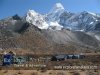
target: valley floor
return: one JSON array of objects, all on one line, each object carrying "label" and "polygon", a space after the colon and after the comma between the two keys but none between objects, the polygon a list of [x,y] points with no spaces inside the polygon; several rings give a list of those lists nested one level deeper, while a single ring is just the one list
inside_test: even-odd
[{"label": "valley floor", "polygon": [[1,70],[0,73],[0,75],[100,75],[100,70],[44,70],[46,71],[38,70],[40,71],[34,70]]}]

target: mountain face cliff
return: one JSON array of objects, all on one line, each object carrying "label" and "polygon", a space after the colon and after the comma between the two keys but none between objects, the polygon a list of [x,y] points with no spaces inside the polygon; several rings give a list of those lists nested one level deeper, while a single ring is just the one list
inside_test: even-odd
[{"label": "mountain face cliff", "polygon": [[5,19],[0,20],[0,49],[1,49],[20,48],[34,50],[32,51],[39,52],[43,52],[60,53],[70,51],[77,51],[94,50],[99,50],[100,48],[100,15],[98,14],[93,13],[85,11],[84,11],[80,13],[73,13],[66,11],[64,7],[63,7],[61,3],[58,3],[54,5],[54,6],[50,11],[50,12],[44,15],[38,13],[33,10],[29,10],[26,15],[27,16],[22,17],[15,15],[11,17],[9,17]]}]

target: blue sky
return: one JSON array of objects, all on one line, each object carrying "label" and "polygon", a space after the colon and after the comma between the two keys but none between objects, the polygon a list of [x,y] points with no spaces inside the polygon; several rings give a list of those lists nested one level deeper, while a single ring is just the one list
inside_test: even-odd
[{"label": "blue sky", "polygon": [[19,14],[21,16],[25,15],[29,9],[32,9],[40,13],[44,14],[50,11],[50,10],[54,5],[55,3],[59,3],[59,2],[63,4],[63,5],[66,10],[66,11],[75,12],[88,11],[93,12],[100,13],[100,0],[0,0],[0,19],[5,18],[11,16],[15,14]]}]

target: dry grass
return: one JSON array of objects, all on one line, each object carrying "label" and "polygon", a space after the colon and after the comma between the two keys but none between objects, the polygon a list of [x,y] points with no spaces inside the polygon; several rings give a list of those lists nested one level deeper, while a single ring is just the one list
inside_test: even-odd
[{"label": "dry grass", "polygon": [[8,73],[8,70],[6,70],[2,73]]},{"label": "dry grass", "polygon": [[77,73],[72,74],[75,75],[80,75],[80,74],[76,72]]},{"label": "dry grass", "polygon": [[85,69],[85,71],[77,70],[47,70],[46,72],[42,72],[39,70],[40,71],[34,70],[18,70],[20,71],[16,70],[8,70],[8,72],[5,70],[1,70],[0,73],[0,75],[100,75],[100,70],[99,70],[95,72],[93,71],[95,70],[90,71],[86,71]]},{"label": "dry grass", "polygon": [[59,72],[55,75],[66,75],[62,72]]},{"label": "dry grass", "polygon": [[38,73],[36,72],[32,72],[31,75],[38,75]]},{"label": "dry grass", "polygon": [[22,71],[18,71],[18,74],[23,74],[23,72]]}]

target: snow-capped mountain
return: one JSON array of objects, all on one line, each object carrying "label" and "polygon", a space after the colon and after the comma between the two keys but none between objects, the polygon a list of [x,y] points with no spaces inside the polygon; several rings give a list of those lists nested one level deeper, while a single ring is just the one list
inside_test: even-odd
[{"label": "snow-capped mountain", "polygon": [[52,9],[51,8],[50,12],[45,15],[42,15],[38,13],[33,10],[29,10],[26,17],[26,21],[36,26],[41,29],[48,29],[57,30],[61,30],[62,28],[66,28],[71,30],[80,31],[91,31],[95,29],[95,26],[98,22],[100,18],[100,15],[98,14],[93,13],[85,11],[78,13],[73,13],[66,11],[62,4],[60,3],[56,3]]},{"label": "snow-capped mountain", "polygon": [[59,18],[61,15],[65,10],[61,3],[58,3],[54,5],[54,6],[46,16],[46,21],[50,21],[48,22],[53,21],[51,22],[57,21],[57,22],[61,19]]},{"label": "snow-capped mountain", "polygon": [[44,17],[40,14],[36,12],[33,10],[29,10],[27,14],[26,21],[29,21],[27,22],[31,23],[41,29],[47,29],[48,27],[48,25],[44,19]]},{"label": "snow-capped mountain", "polygon": [[[30,24],[31,23],[41,29],[47,29],[60,30],[64,27],[62,26],[58,23],[58,21],[59,17],[62,13],[64,11],[61,11],[65,9],[63,7],[60,3],[56,3],[58,4],[54,5],[53,9],[50,11],[51,12],[46,15],[42,15],[38,13],[33,10],[29,10],[26,17],[26,22],[27,20]],[[58,16],[58,15],[59,15],[59,16]]]},{"label": "snow-capped mountain", "polygon": [[[64,20],[66,21],[63,23],[62,20],[64,19],[62,14],[62,18],[60,20],[62,21],[60,23],[65,25],[63,26],[66,28],[70,28],[72,30],[77,30],[86,31],[90,31],[95,29],[95,25],[98,21],[98,15],[97,17],[95,13],[95,15],[85,11],[80,13],[75,14],[70,17]],[[64,16],[65,18],[65,15]]]}]

